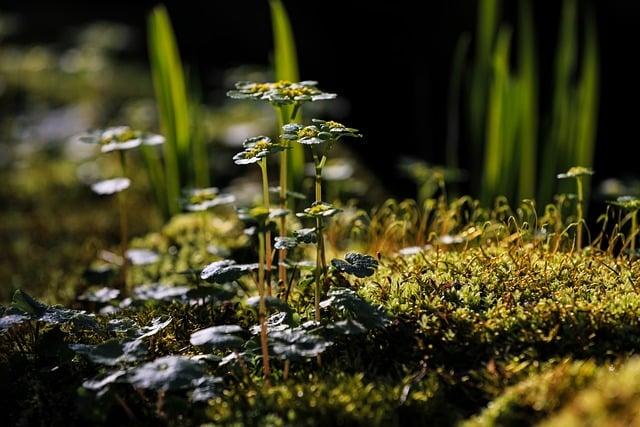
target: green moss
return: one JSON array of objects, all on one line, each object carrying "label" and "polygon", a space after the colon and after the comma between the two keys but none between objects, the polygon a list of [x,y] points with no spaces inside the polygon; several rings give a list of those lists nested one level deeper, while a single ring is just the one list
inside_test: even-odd
[{"label": "green moss", "polygon": [[321,425],[368,426],[421,425],[428,423],[451,423],[453,414],[446,412],[447,406],[435,376],[429,376],[412,385],[387,382],[380,380],[375,381],[367,380],[363,374],[347,374],[335,373],[330,375],[317,376],[284,382],[272,387],[261,387],[249,390],[235,389],[225,391],[223,395],[210,401],[207,413],[214,425],[238,426],[245,425],[270,426],[308,426]]}]

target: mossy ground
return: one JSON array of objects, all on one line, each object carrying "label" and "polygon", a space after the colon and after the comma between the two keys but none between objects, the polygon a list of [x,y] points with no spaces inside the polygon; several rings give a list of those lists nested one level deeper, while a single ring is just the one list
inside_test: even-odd
[{"label": "mossy ground", "polygon": [[[640,362],[634,355],[640,347],[640,264],[600,243],[580,252],[574,248],[570,233],[557,240],[551,235],[540,238],[522,225],[531,214],[526,211],[479,211],[470,203],[434,201],[422,211],[410,202],[386,204],[372,216],[347,208],[328,231],[331,254],[340,255],[354,246],[380,256],[380,267],[373,277],[362,279],[333,275],[333,285],[348,286],[370,304],[381,307],[389,320],[386,326],[358,336],[341,337],[322,356],[321,366],[314,359],[291,362],[287,379],[283,376],[284,362],[274,359],[271,387],[264,386],[259,361],[251,361],[247,366],[208,364],[206,370],[224,379],[215,396],[205,402],[189,403],[180,392],[137,391],[128,384],[116,384],[102,395],[82,388],[83,381],[106,371],[69,350],[70,343],[96,344],[114,336],[105,326],[110,319],[127,318],[146,326],[156,317],[169,316],[173,322],[149,339],[145,361],[172,354],[196,355],[204,351],[189,344],[190,333],[212,325],[237,324],[247,329],[257,322],[256,313],[246,305],[246,297],[255,294],[255,282],[243,279],[235,297],[204,304],[147,300],[126,306],[116,313],[97,317],[99,329],[87,330],[29,322],[0,335],[0,398],[10,424],[21,425],[404,425],[639,425]],[[88,286],[81,273],[95,258],[99,249],[117,248],[117,218],[109,200],[95,198],[77,185],[68,169],[42,165],[44,178],[27,186],[13,173],[2,190],[2,199],[11,201],[10,209],[3,209],[1,234],[7,243],[1,261],[4,302],[13,288],[22,287],[48,302],[61,302],[91,311],[102,307],[74,300]],[[219,258],[224,251],[239,261],[253,262],[252,237],[245,235],[231,212],[183,215],[161,228],[134,191],[132,222],[137,236],[131,246],[151,248],[162,255],[158,264],[130,269],[130,286],[151,282],[195,285],[189,272]],[[301,282],[293,288],[290,301],[300,322],[312,317],[312,290]],[[549,215],[538,220],[553,230],[558,216]],[[417,245],[400,256],[397,249]],[[305,257],[306,249],[293,256]]]}]

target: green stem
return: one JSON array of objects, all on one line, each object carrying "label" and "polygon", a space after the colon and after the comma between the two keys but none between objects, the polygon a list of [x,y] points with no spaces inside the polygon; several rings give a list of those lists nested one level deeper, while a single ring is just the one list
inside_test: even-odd
[{"label": "green stem", "polygon": [[578,220],[577,229],[577,247],[579,251],[582,247],[582,239],[583,217],[583,188],[582,184],[581,177],[576,177],[577,189],[577,222]]},{"label": "green stem", "polygon": [[[120,224],[121,255],[122,256],[121,283],[123,293],[126,293],[127,287],[127,275],[128,263],[126,255],[128,243],[128,230],[127,207],[125,190],[118,193],[119,214]],[[125,151],[119,149],[119,158],[122,171],[122,175],[126,178],[127,173],[126,168],[126,158]]]},{"label": "green stem", "polygon": [[[271,235],[267,225],[268,219],[265,222],[265,236],[266,258],[266,273],[267,295],[271,297],[271,274],[272,260]],[[263,203],[268,212],[270,208],[268,178],[267,160],[265,156],[261,161],[260,165],[262,173],[263,197]]]},{"label": "green stem", "polygon": [[[316,219],[317,247],[316,260],[315,283],[315,320],[319,322],[320,320],[320,302],[322,290],[321,284],[326,274],[326,266],[324,242],[322,218],[318,217]],[[315,203],[322,203],[322,190],[321,185],[322,167],[318,157],[314,155],[315,165]]]},{"label": "green stem", "polygon": [[265,286],[265,253],[266,241],[264,231],[259,231],[259,260],[258,279],[259,305],[258,314],[259,312],[260,334],[261,348],[263,360],[263,372],[265,379],[267,382],[270,374],[270,369],[268,345],[268,340],[266,320]]},{"label": "green stem", "polygon": [[638,211],[636,210],[632,213],[631,234],[631,240],[630,247],[631,255],[631,259],[634,259],[636,254],[635,248],[635,244],[637,231],[637,217]]},{"label": "green stem", "polygon": [[[279,198],[280,208],[287,209],[288,170],[288,148],[280,152],[280,191]],[[286,282],[286,273],[285,262],[287,254],[285,249],[280,249],[278,253],[278,281],[280,286],[284,286]],[[279,110],[280,114],[278,132],[282,132],[282,126],[288,123],[286,112],[286,108],[280,106]],[[280,219],[279,233],[280,237],[286,237],[286,216],[282,216]],[[279,143],[288,145],[288,140],[281,139]]]}]

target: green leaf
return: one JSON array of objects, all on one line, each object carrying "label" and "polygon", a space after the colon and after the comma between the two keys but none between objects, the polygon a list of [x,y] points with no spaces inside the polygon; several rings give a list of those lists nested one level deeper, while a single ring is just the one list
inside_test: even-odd
[{"label": "green leaf", "polygon": [[382,328],[388,323],[388,319],[381,310],[373,306],[361,298],[351,289],[337,287],[331,289],[328,293],[328,298],[320,303],[321,308],[330,308],[341,314],[353,319],[360,323],[368,329]]},{"label": "green leaf", "polygon": [[136,362],[146,355],[147,350],[143,342],[137,339],[130,341],[122,342],[112,339],[97,345],[77,344],[70,344],[69,347],[75,352],[84,356],[93,363],[108,366],[113,366],[132,363]]},{"label": "green leaf", "polygon": [[354,275],[357,277],[362,278],[373,275],[378,267],[378,262],[373,256],[357,253],[347,253],[344,260],[338,259],[334,259],[330,262],[335,268],[341,272]]},{"label": "green leaf", "polygon": [[289,328],[282,330],[274,330],[269,333],[269,338],[273,343],[273,352],[282,359],[301,359],[315,357],[322,353],[334,343],[326,340],[320,336],[312,334],[302,328]]},{"label": "green leaf", "polygon": [[237,325],[221,325],[200,330],[191,334],[190,343],[193,345],[201,346],[206,345],[216,349],[239,349],[244,343],[244,339],[235,335],[243,332],[243,329]]},{"label": "green leaf", "polygon": [[198,361],[196,361],[186,356],[177,356],[173,355],[159,358],[152,361],[130,371],[128,382],[137,388],[150,389],[164,391],[171,391],[188,389],[192,387],[194,381],[205,376],[204,366]]},{"label": "green leaf", "polygon": [[232,260],[223,260],[211,263],[204,268],[200,275],[201,279],[213,283],[217,283],[221,284],[233,281],[257,268],[257,264],[236,264],[236,262]]}]

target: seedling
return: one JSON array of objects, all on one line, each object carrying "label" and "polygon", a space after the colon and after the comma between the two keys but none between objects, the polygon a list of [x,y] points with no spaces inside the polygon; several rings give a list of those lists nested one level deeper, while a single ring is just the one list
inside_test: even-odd
[{"label": "seedling", "polygon": [[574,178],[576,181],[576,192],[577,198],[576,203],[577,225],[577,248],[582,249],[582,234],[584,218],[583,219],[584,199],[583,183],[582,180],[584,176],[589,176],[594,174],[593,170],[580,166],[575,166],[570,168],[567,172],[556,175],[558,179],[565,179]]},{"label": "seedling", "polygon": [[[326,93],[317,88],[317,81],[304,81],[297,83],[285,81],[267,83],[241,82],[236,83],[236,89],[228,92],[228,96],[234,99],[251,99],[269,102],[277,111],[276,113],[279,117],[279,127],[295,120],[301,106],[306,102],[335,99],[338,95],[331,93]],[[288,153],[285,149],[280,155],[280,173],[279,200],[280,208],[285,209],[287,205],[287,197],[296,198],[296,195],[288,191]],[[283,285],[286,281],[286,269],[285,265],[286,255],[286,248],[280,248],[278,255],[278,265],[279,283]],[[279,232],[281,238],[286,237],[286,215],[280,219]],[[288,139],[281,138],[281,144],[288,148]],[[291,116],[287,114],[291,105]]]},{"label": "seedling", "polygon": [[127,259],[128,231],[126,197],[123,191],[130,186],[130,181],[127,177],[127,170],[126,151],[143,146],[154,146],[163,144],[165,140],[163,136],[134,130],[128,126],[119,126],[109,128],[90,131],[79,137],[80,141],[87,143],[99,145],[102,153],[118,152],[122,177],[108,180],[97,183],[92,186],[93,191],[102,195],[118,193],[120,220],[121,256],[122,254],[121,284],[123,292],[126,291],[127,279]]},{"label": "seedling", "polygon": [[315,280],[315,320],[320,322],[321,279],[326,277],[326,271],[327,267],[323,234],[323,218],[329,217],[337,213],[338,209],[322,201],[322,171],[327,159],[327,155],[333,144],[338,142],[342,137],[361,137],[357,129],[347,127],[337,122],[313,119],[313,125],[308,126],[292,123],[283,126],[282,140],[295,141],[310,147],[313,157],[315,169],[315,203],[298,216],[314,217],[316,221],[317,243]]}]

